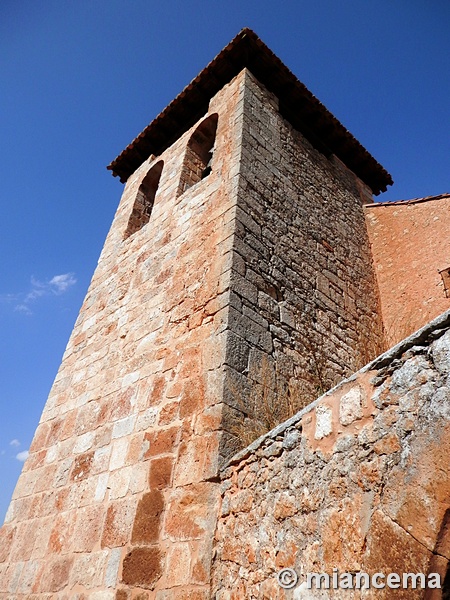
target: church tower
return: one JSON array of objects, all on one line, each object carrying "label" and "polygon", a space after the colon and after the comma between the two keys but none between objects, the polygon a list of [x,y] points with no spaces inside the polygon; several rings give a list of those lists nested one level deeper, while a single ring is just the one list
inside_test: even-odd
[{"label": "church tower", "polygon": [[218,473],[222,462],[245,444],[241,431],[258,419],[259,404],[268,393],[287,396],[298,409],[385,349],[378,297],[362,206],[392,183],[390,176],[250,29],[243,30],[108,167],[126,186],[49,397],[0,535],[0,598],[79,600],[205,600],[210,598],[210,567],[220,499]]}]

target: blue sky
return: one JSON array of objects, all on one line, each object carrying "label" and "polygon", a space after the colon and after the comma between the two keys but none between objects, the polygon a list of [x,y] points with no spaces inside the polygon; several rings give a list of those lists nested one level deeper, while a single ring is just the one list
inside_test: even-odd
[{"label": "blue sky", "polygon": [[282,2],[231,0],[226,2],[129,0],[61,1],[2,0],[0,7],[0,104],[1,226],[0,245],[2,272],[0,283],[0,521],[4,515],[47,396],[93,272],[123,188],[105,167],[244,26],[251,27],[392,175],[396,184],[380,198],[387,201],[450,192],[450,52],[448,41],[450,6],[447,0],[286,0]]}]

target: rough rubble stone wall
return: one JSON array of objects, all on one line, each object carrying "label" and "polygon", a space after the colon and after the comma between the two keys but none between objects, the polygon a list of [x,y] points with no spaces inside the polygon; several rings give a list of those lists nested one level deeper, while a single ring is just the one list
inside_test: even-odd
[{"label": "rough rubble stone wall", "polygon": [[[188,598],[199,600],[209,597],[209,568],[218,501],[217,468],[230,272],[237,175],[234,168],[240,157],[242,74],[211,99],[210,110],[219,114],[212,174],[176,198],[186,144],[194,127],[159,157],[149,157],[128,182],[39,425],[0,535],[0,599],[105,600]],[[159,160],[165,161],[149,224],[124,240],[124,236],[140,184],[151,166]]]},{"label": "rough rubble stone wall", "polygon": [[[231,290],[227,363],[230,368],[228,378],[228,401],[242,412],[248,412],[248,397],[261,382],[261,365],[275,363],[279,394],[289,385],[296,402],[304,406],[338,381],[358,369],[384,350],[378,295],[362,205],[372,199],[370,192],[358,178],[333,156],[328,158],[318,151],[279,114],[277,100],[247,71],[243,111],[243,136],[237,206]],[[236,415],[231,414],[229,428],[232,432]],[[225,442],[222,453],[226,455],[230,450]]]},{"label": "rough rubble stone wall", "polygon": [[396,343],[450,307],[450,277],[447,286],[447,293],[440,272],[450,268],[449,246],[450,242],[449,220],[450,216],[450,196],[446,195],[439,198],[388,204],[371,205],[365,208],[368,229],[380,294],[383,320],[389,345]]},{"label": "rough rubble stone wall", "polygon": [[[392,598],[441,600],[441,590],[386,589],[314,591],[305,589],[304,575],[309,572],[365,572],[370,573],[439,572],[442,583],[449,570],[450,550],[450,484],[448,476],[448,458],[450,449],[450,311],[327,393],[297,415],[237,455],[222,472],[222,506],[216,534],[213,585],[215,600],[310,599],[375,599]],[[284,591],[276,583],[276,573],[284,567],[293,567],[300,576],[298,588]]]}]

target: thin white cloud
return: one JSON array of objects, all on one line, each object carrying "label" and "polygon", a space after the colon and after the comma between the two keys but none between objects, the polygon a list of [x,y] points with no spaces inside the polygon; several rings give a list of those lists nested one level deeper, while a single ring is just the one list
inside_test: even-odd
[{"label": "thin white cloud", "polygon": [[20,293],[16,295],[9,294],[4,296],[3,300],[8,302],[15,301],[14,310],[30,316],[32,312],[30,305],[43,296],[54,295],[60,295],[64,293],[71,287],[77,283],[74,273],[66,273],[64,274],[56,275],[47,281],[41,281],[35,277],[31,277],[31,289],[26,293]]},{"label": "thin white cloud", "polygon": [[29,455],[29,451],[28,450],[20,452],[16,455],[16,459],[21,462],[25,462]]},{"label": "thin white cloud", "polygon": [[14,439],[12,440],[11,440],[9,444],[11,445],[9,446],[17,447],[21,445],[19,440],[18,439]]},{"label": "thin white cloud", "polygon": [[30,292],[25,296],[25,302],[33,301],[38,298],[46,294],[46,285],[33,277],[31,279],[31,284],[32,288]]},{"label": "thin white cloud", "polygon": [[73,273],[65,273],[67,274],[57,275],[52,278],[49,283],[53,290],[58,294],[63,293],[70,287],[76,284],[77,280],[75,278]]},{"label": "thin white cloud", "polygon": [[17,312],[21,312],[24,314],[31,315],[32,313],[32,312],[29,307],[25,304],[19,304],[15,306],[14,310]]}]

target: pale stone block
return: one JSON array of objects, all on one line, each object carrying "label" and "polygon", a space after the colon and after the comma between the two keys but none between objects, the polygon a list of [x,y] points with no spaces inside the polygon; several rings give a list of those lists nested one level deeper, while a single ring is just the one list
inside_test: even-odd
[{"label": "pale stone block", "polygon": [[165,570],[165,585],[170,588],[177,586],[188,584],[190,577],[190,569],[191,555],[189,543],[177,543],[169,552],[167,559],[167,567]]},{"label": "pale stone block", "polygon": [[4,521],[5,524],[12,522],[14,520],[15,512],[15,502],[13,499],[9,505]]},{"label": "pale stone block", "polygon": [[110,553],[109,558],[106,569],[104,585],[107,587],[115,587],[117,582],[117,577],[121,559],[122,549],[120,548],[113,548]]},{"label": "pale stone block", "polygon": [[92,466],[92,470],[94,473],[98,472],[107,471],[111,453],[111,446],[104,446],[99,448],[95,452]]},{"label": "pale stone block", "polygon": [[51,463],[55,461],[58,455],[58,447],[57,445],[53,445],[48,449],[46,454],[45,461],[47,463]]},{"label": "pale stone block", "polygon": [[[156,336],[157,338],[157,333],[158,332],[154,331],[153,332],[143,338],[142,339],[139,343],[136,349],[136,354],[144,353],[145,352],[152,351],[154,348],[154,343]],[[150,315],[149,318],[151,318]]]},{"label": "pale stone block", "polygon": [[9,582],[8,591],[11,593],[15,593],[17,590],[18,585],[21,574],[24,566],[24,562],[18,562],[13,568],[13,572]]},{"label": "pale stone block", "polygon": [[94,497],[95,501],[100,502],[105,498],[105,495],[107,487],[109,477],[109,473],[102,473],[98,478]]},{"label": "pale stone block", "polygon": [[53,487],[60,487],[64,485],[68,482],[69,475],[73,462],[73,458],[65,458],[59,465],[57,471],[55,475],[53,483]]},{"label": "pale stone block", "polygon": [[436,367],[439,372],[446,375],[450,372],[450,331],[447,331],[445,334],[432,344],[431,348],[433,360]]},{"label": "pale stone block", "polygon": [[108,550],[98,552],[94,552],[77,557],[71,572],[71,581],[75,584],[81,585],[88,589],[101,586],[102,581],[108,555]]},{"label": "pale stone block", "polygon": [[70,458],[73,453],[73,449],[77,438],[72,437],[57,444],[58,452],[58,460],[61,461]]},{"label": "pale stone block", "polygon": [[121,385],[122,389],[134,384],[138,380],[140,376],[140,372],[139,371],[135,371],[126,375],[123,377]]},{"label": "pale stone block", "polygon": [[307,588],[307,583],[303,582],[300,586],[295,588],[293,594],[293,600],[330,600],[330,595],[326,590],[314,589],[316,588],[310,589]]},{"label": "pale stone block", "polygon": [[115,591],[99,591],[91,593],[90,594],[89,596],[90,600],[114,600],[115,598]]},{"label": "pale stone block", "polygon": [[125,315],[121,316],[118,321],[118,327],[121,328],[128,323],[129,317],[128,313],[127,315],[126,313]]},{"label": "pale stone block", "polygon": [[222,333],[222,334],[214,336],[205,340],[203,348],[203,358],[205,369],[210,370],[216,369],[223,364],[225,355],[226,337],[226,333]]},{"label": "pale stone block", "polygon": [[34,559],[43,558],[41,557],[47,556],[49,539],[51,534],[52,529],[54,525],[55,519],[54,517],[46,517],[38,521],[36,527],[36,531],[35,542],[33,550],[32,557]]},{"label": "pale stone block", "polygon": [[93,443],[94,437],[94,432],[87,432],[78,437],[73,450],[74,454],[85,452],[91,448]]},{"label": "pale stone block", "polygon": [[133,466],[130,479],[129,489],[132,494],[136,494],[141,492],[145,489],[147,481],[148,471],[148,463],[144,463],[140,464],[137,464]]},{"label": "pale stone block", "polygon": [[332,409],[325,405],[319,405],[316,409],[316,420],[315,439],[321,439],[331,434],[332,432]]},{"label": "pale stone block", "polygon": [[83,405],[87,404],[91,399],[91,392],[88,392],[81,394],[76,398],[75,402],[75,406],[70,408],[85,406]]},{"label": "pale stone block", "polygon": [[114,424],[112,434],[113,439],[119,438],[132,434],[137,417],[135,413],[118,421]]},{"label": "pale stone block", "polygon": [[339,417],[341,425],[348,425],[357,419],[359,419],[363,416],[362,409],[362,393],[360,387],[354,387],[341,398],[339,410]]},{"label": "pale stone block", "polygon": [[92,317],[85,320],[82,327],[82,332],[86,331],[92,327],[93,327],[96,322],[97,318],[96,314],[95,316]]},{"label": "pale stone block", "polygon": [[24,594],[28,594],[31,592],[33,584],[34,584],[39,567],[39,563],[36,561],[30,561],[25,564],[23,570],[21,574],[18,592]]},{"label": "pale stone block", "polygon": [[154,425],[156,422],[159,411],[158,407],[150,407],[138,416],[136,427],[136,431],[142,431],[147,429]]},{"label": "pale stone block", "polygon": [[129,487],[131,472],[131,467],[128,467],[117,470],[110,474],[108,484],[110,491],[109,493],[110,499],[116,499],[124,497],[127,494]]},{"label": "pale stone block", "polygon": [[112,471],[124,466],[128,450],[129,442],[127,438],[120,438],[114,443],[111,455],[110,463],[109,467],[111,472]]}]

